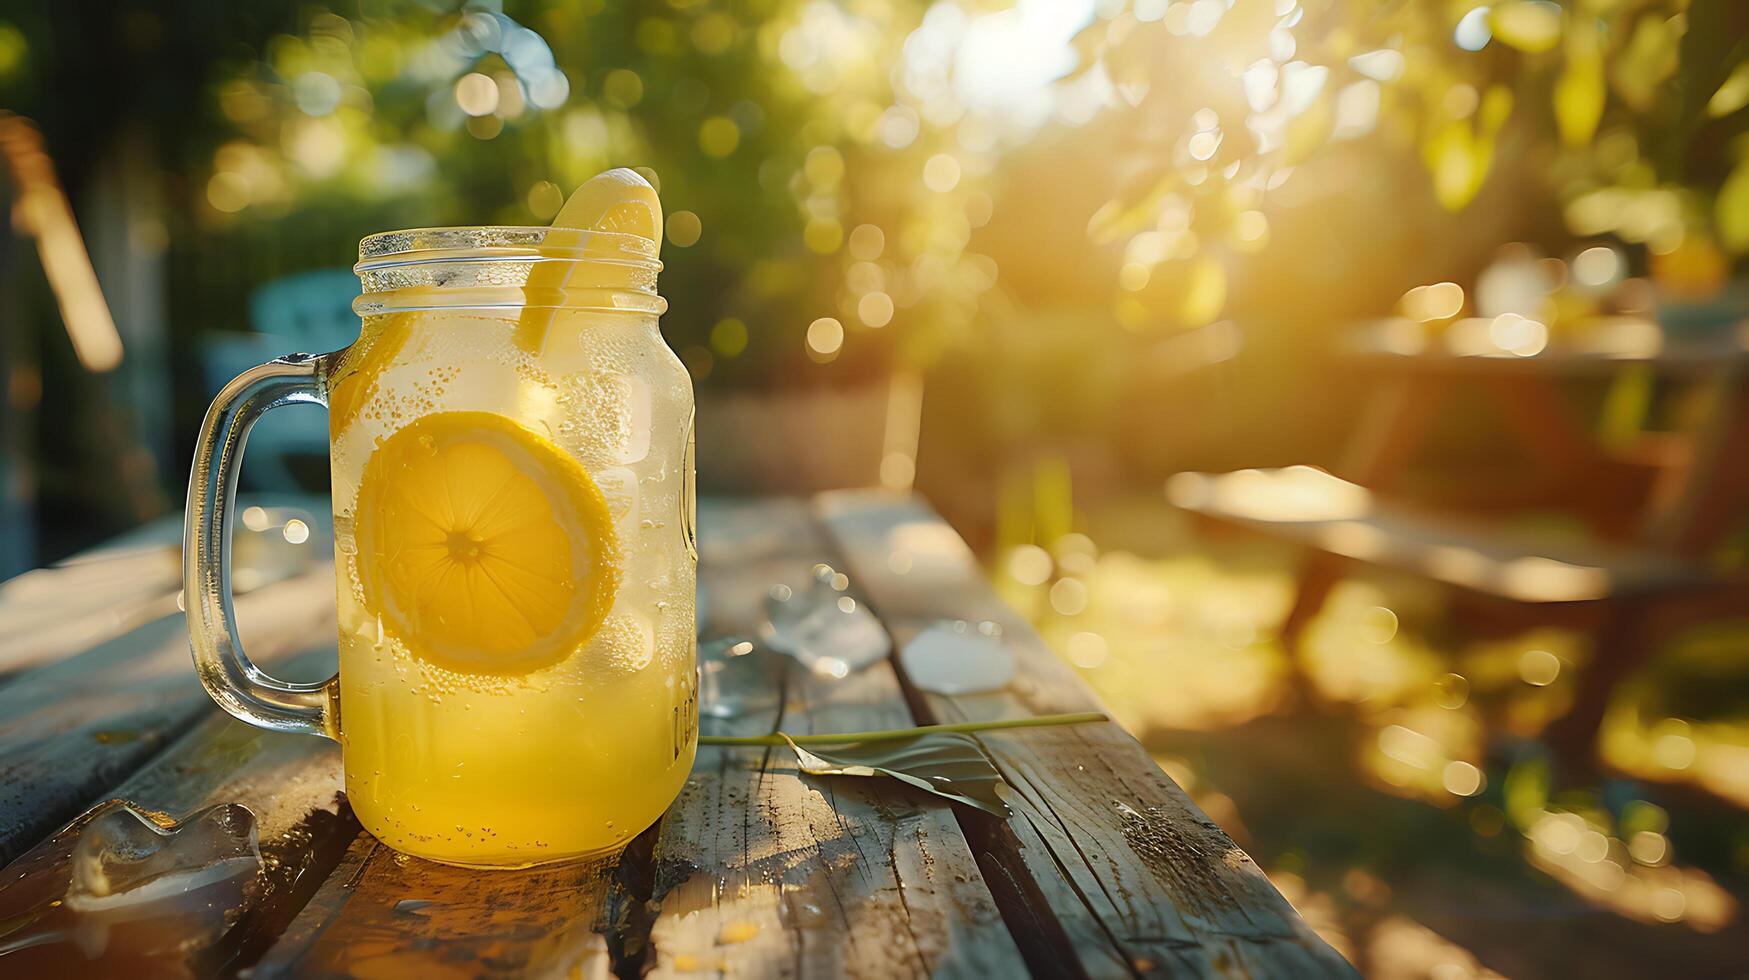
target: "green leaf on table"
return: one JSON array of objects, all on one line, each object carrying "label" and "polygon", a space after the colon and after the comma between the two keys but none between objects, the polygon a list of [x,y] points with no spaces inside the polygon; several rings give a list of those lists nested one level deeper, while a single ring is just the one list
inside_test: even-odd
[{"label": "green leaf on table", "polygon": [[805,748],[786,735],[782,735],[795,753],[803,773],[821,776],[888,776],[947,799],[976,808],[999,817],[1006,817],[1011,813],[996,791],[1004,782],[975,738],[959,733],[934,733],[901,740],[847,744],[826,749]]}]

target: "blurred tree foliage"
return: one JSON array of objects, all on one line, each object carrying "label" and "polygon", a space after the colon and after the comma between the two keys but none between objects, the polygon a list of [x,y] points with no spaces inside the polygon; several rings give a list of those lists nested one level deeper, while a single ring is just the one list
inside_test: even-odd
[{"label": "blurred tree foliage", "polygon": [[[263,38],[255,50],[216,62],[200,101],[217,123],[203,143],[209,156],[184,190],[193,233],[208,241],[207,253],[264,250],[291,237],[305,260],[331,264],[360,235],[394,225],[545,223],[576,184],[611,166],[636,165],[657,185],[669,212],[667,335],[696,374],[736,380],[881,374],[894,357],[928,359],[969,317],[969,307],[995,277],[987,262],[964,254],[971,230],[962,205],[973,181],[938,179],[939,192],[921,191],[919,174],[951,134],[921,122],[922,98],[897,87],[889,70],[924,9],[923,3],[674,2],[664,5],[575,0],[504,5],[367,0],[301,14],[293,29]],[[849,333],[841,348],[819,349],[803,342],[810,323],[830,316]],[[811,361],[841,361],[831,372],[805,370]]]},{"label": "blurred tree foliage", "polygon": [[[1687,267],[1722,264],[1715,242],[1740,255],[1749,250],[1749,139],[1749,6],[1733,0],[1509,0],[1489,6],[1473,0],[1196,0],[1115,2],[1077,38],[1082,70],[1109,78],[1120,112],[1131,118],[1118,191],[1091,223],[1094,237],[1126,244],[1125,285],[1155,294],[1120,298],[1119,315],[1139,321],[1164,304],[1185,325],[1205,324],[1221,314],[1230,276],[1242,255],[1261,251],[1270,234],[1269,204],[1304,197],[1295,172],[1338,143],[1366,146],[1370,162],[1356,176],[1377,185],[1392,159],[1418,160],[1433,199],[1447,212],[1464,213],[1499,172],[1524,185],[1519,197],[1557,201],[1573,238],[1611,236]],[[1380,191],[1358,186],[1350,197]],[[1162,300],[1158,281],[1171,284]]]},{"label": "blurred tree foliage", "polygon": [[[1192,430],[1253,453],[1270,437],[1299,452],[1307,398],[1303,339],[1348,317],[1381,312],[1411,284],[1472,275],[1496,245],[1522,236],[1556,249],[1588,239],[1620,239],[1639,266],[1714,282],[1749,245],[1749,5],[1733,0],[990,0],[337,0],[321,5],[64,1],[0,15],[0,94],[40,121],[74,191],[124,130],[149,131],[166,192],[173,328],[186,333],[241,325],[245,290],[280,274],[351,262],[353,243],[368,232],[415,225],[546,222],[573,186],[610,165],[645,167],[669,208],[665,332],[696,376],[714,385],[840,384],[903,366],[941,367],[936,414],[968,432],[955,454],[1104,439],[1132,459]],[[1191,394],[1184,373],[1230,356],[1236,331],[1173,347],[1172,334],[1229,320],[1242,322],[1245,351],[1268,363],[1237,393]],[[1022,26],[1066,11],[1083,23],[1056,83],[1028,89],[1045,56]],[[980,105],[965,77],[983,72]],[[1207,424],[1170,426],[1195,411]]]},{"label": "blurred tree foliage", "polygon": [[[638,166],[657,183],[670,213],[667,332],[696,374],[743,381],[881,374],[895,357],[919,363],[951,343],[996,273],[988,261],[964,254],[971,230],[965,204],[977,182],[950,160],[925,191],[923,166],[952,141],[934,92],[909,89],[894,65],[929,4],[880,0],[703,2],[360,0],[313,8],[278,4],[246,11],[194,0],[151,6],[74,3],[0,22],[0,87],[11,104],[42,119],[70,187],[80,187],[83,167],[116,149],[114,134],[130,127],[151,132],[165,170],[181,329],[237,326],[242,285],[316,265],[339,265],[361,235],[395,226],[546,222],[575,185],[610,166]],[[829,316],[846,328],[842,348],[813,349],[803,342],[810,323]]]},{"label": "blurred tree foliage", "polygon": [[[233,281],[343,261],[354,239],[392,225],[546,221],[573,186],[609,165],[639,165],[654,177],[671,212],[668,332],[696,373],[741,382],[878,373],[894,361],[927,365],[1006,312],[988,305],[999,267],[974,240],[1006,189],[1005,209],[1044,208],[1038,184],[1005,180],[1008,152],[1082,129],[1103,149],[1083,177],[1112,191],[1087,224],[1094,245],[1122,246],[1114,296],[1119,323],[1200,326],[1231,314],[1236,270],[1270,244],[1273,202],[1296,197],[1296,173],[1335,146],[1367,147],[1375,181],[1391,160],[1415,161],[1437,206],[1460,213],[1514,160],[1536,161],[1511,175],[1541,181],[1575,236],[1611,235],[1666,255],[1686,244],[1749,251],[1749,112],[1749,7],[1731,0],[1429,0],[1097,0],[1076,42],[1081,66],[1059,87],[1098,91],[1104,112],[1054,115],[1016,128],[959,103],[953,51],[968,22],[1010,5],[926,0],[670,0],[660,5],[581,0],[354,0],[329,6],[95,5],[79,1],[21,13],[0,28],[0,92],[41,117],[57,151],[77,169],[129,125],[155,131],[178,209],[170,232],[189,264],[221,266],[240,255],[275,254],[268,264],[212,275]],[[813,350],[804,341],[809,324],[825,316],[845,326],[842,349]],[[1060,235],[1022,228],[1025,249],[1061,252]]]}]

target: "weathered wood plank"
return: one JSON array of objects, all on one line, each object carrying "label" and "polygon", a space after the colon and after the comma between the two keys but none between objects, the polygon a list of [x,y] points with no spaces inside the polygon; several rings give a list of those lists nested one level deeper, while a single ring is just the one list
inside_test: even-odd
[{"label": "weathered wood plank", "polygon": [[[359,831],[342,798],[338,746],[326,740],[258,730],[210,709],[205,720],[105,796],[178,822],[197,811],[220,803],[241,804],[253,814],[261,856],[260,874],[230,909],[222,934],[178,937],[156,949],[139,945],[143,934],[115,928],[106,935],[63,907],[21,929],[50,932],[55,925],[71,926],[72,935],[14,952],[0,962],[9,970],[90,975],[210,976],[248,965],[309,897]],[[0,916],[14,923],[66,895],[70,876],[70,851],[98,809],[94,807],[0,872]],[[150,902],[132,907],[123,922],[150,923],[159,934],[184,926],[170,898],[158,912]],[[326,664],[334,657],[330,648],[306,659]],[[195,856],[187,871],[203,867]]]},{"label": "weathered wood plank", "polygon": [[176,599],[181,583],[180,551],[175,546],[151,545],[27,572],[0,585],[0,675],[8,675],[56,661],[156,619],[177,612]]},{"label": "weathered wood plank", "polygon": [[[181,514],[174,514],[149,522],[99,546],[52,566],[33,570],[0,583],[0,678],[52,663],[176,612],[181,585]],[[327,499],[281,494],[251,495],[238,503],[244,510],[264,506],[270,527],[259,533],[237,528],[232,571],[237,596],[304,571],[311,562],[325,561],[331,545]],[[311,536],[301,545],[291,545],[279,535],[284,521],[295,517],[306,522]]]},{"label": "weathered wood plank", "polygon": [[[1353,975],[1353,969],[1311,931],[1245,853],[1161,772],[1141,746],[1113,723],[980,736],[1017,796],[1014,816],[996,833],[967,828],[986,868],[1002,868],[992,879],[1038,889],[1036,895],[999,895],[1007,914],[1025,914],[1025,903],[1041,897],[1053,912],[1082,968],[1093,976],[1182,973],[1265,976]],[[1018,663],[1015,679],[1004,692],[953,698],[911,690],[914,707],[931,721],[984,720],[1099,709],[1095,698],[1023,621],[991,592],[963,542],[919,500],[872,492],[824,494],[815,502],[823,522],[846,556],[849,571],[900,645],[939,619],[990,620],[1000,624]]]},{"label": "weathered wood plank", "polygon": [[[787,750],[705,747],[681,796],[664,819],[655,849],[654,902],[647,966],[655,977],[705,972],[748,976],[1014,976],[1025,970],[948,805],[885,781],[804,777]],[[766,592],[779,582],[801,591],[830,548],[804,506],[795,500],[713,505],[701,509],[701,574],[710,603],[706,622],[717,635],[755,633]],[[715,734],[761,734],[779,726],[794,734],[909,726],[913,722],[891,668],[885,662],[841,680],[818,677],[781,658],[782,703],[730,718],[704,718],[703,730]]]},{"label": "weathered wood plank", "polygon": [[[193,670],[183,618],[177,613],[105,641],[77,656],[26,672],[0,690],[0,861],[8,861],[84,808],[101,793],[118,784],[195,723],[212,707]],[[248,649],[261,663],[273,663],[335,636],[332,568],[325,566],[238,599],[238,620]]]},{"label": "weathered wood plank", "polygon": [[442,977],[600,974],[609,956],[599,926],[607,907],[606,893],[617,862],[601,859],[514,872],[492,872],[450,867],[398,854],[361,833],[340,865],[251,974],[255,977],[301,976]]}]

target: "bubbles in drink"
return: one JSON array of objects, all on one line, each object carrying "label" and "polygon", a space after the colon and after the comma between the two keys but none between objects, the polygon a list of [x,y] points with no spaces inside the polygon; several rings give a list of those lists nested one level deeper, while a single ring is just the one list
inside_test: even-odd
[{"label": "bubbles in drink", "polygon": [[632,673],[647,667],[653,659],[654,647],[653,631],[648,620],[635,612],[619,612],[610,616],[582,654],[584,670],[595,675]]},{"label": "bubbles in drink", "polygon": [[641,378],[615,371],[594,371],[569,376],[561,382],[557,402],[563,418],[558,432],[563,445],[586,462],[599,465],[634,464],[644,459],[649,453],[651,428],[651,395],[649,385]]}]

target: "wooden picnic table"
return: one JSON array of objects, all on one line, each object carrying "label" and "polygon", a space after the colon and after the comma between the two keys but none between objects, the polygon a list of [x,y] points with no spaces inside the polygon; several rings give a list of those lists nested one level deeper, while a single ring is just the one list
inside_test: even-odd
[{"label": "wooden picnic table", "polygon": [[[1373,393],[1337,476],[1303,466],[1222,474],[1180,473],[1167,482],[1167,499],[1192,514],[1300,542],[1310,549],[1280,634],[1292,648],[1334,587],[1357,563],[1408,571],[1456,588],[1463,607],[1467,626],[1498,634],[1521,630],[1534,623],[1561,622],[1593,633],[1593,654],[1580,676],[1570,709],[1542,733],[1570,772],[1588,770],[1595,761],[1596,736],[1615,689],[1666,639],[1689,626],[1741,611],[1749,580],[1740,570],[1717,567],[1714,551],[1742,518],[1749,489],[1749,329],[1695,336],[1672,335],[1647,319],[1611,318],[1587,330],[1506,349],[1494,342],[1493,321],[1473,317],[1442,326],[1440,336],[1421,323],[1394,317],[1360,324],[1338,349],[1342,366],[1365,374]],[[1426,448],[1433,418],[1459,391],[1482,392],[1537,465],[1500,472],[1461,474],[1462,500],[1393,501],[1410,462]],[[1636,371],[1643,386],[1662,378],[1703,387],[1705,412],[1698,425],[1631,446],[1604,445],[1574,412],[1562,387],[1575,380],[1619,378]],[[1520,506],[1554,502],[1585,515],[1601,540],[1557,540],[1446,511]],[[1643,476],[1648,467],[1655,471],[1650,494]]]},{"label": "wooden picnic table", "polygon": [[[1749,329],[1690,336],[1669,333],[1649,319],[1619,317],[1602,319],[1585,330],[1556,336],[1534,352],[1488,349],[1486,321],[1464,320],[1448,326],[1444,339],[1432,336],[1424,325],[1398,317],[1359,323],[1338,348],[1343,364],[1367,374],[1373,393],[1338,468],[1339,474],[1373,490],[1396,491],[1409,464],[1424,450],[1435,414],[1462,391],[1484,393],[1506,429],[1529,453],[1534,467],[1463,482],[1467,503],[1509,507],[1531,502],[1556,502],[1578,508],[1605,535],[1691,556],[1715,543],[1737,516],[1749,484],[1749,412]],[[1575,412],[1563,388],[1575,382],[1633,380],[1648,388],[1659,379],[1700,389],[1705,410],[1697,425],[1682,433],[1634,433],[1624,445],[1606,445]]]},{"label": "wooden picnic table", "polygon": [[[786,749],[702,747],[691,779],[665,817],[613,858],[519,871],[468,871],[397,855],[360,830],[343,797],[338,744],[259,730],[222,715],[197,685],[177,604],[179,523],[153,525],[105,549],[0,585],[0,878],[0,972],[15,975],[202,975],[390,977],[724,975],[747,976],[1348,976],[1352,968],[1313,933],[1246,854],[1161,771],[1138,742],[1112,723],[982,734],[979,738],[1013,791],[1006,820],[954,805],[891,781],[803,776]],[[837,492],[812,499],[705,500],[700,507],[701,622],[705,638],[751,632],[772,584],[803,585],[821,561],[849,573],[851,593],[877,614],[898,647],[939,619],[997,622],[1018,663],[1014,680],[1000,693],[949,697],[918,690],[895,657],[838,680],[786,663],[778,695],[731,718],[703,717],[705,733],[832,732],[1097,709],[1092,694],[990,590],[961,539],[917,499],[872,492]],[[95,823],[90,808],[119,799],[168,822],[222,803],[247,807],[259,835],[260,867],[231,900],[194,911],[69,901],[71,856]],[[287,676],[317,678],[332,668],[335,626],[323,501],[280,502],[249,551],[239,543],[238,617],[251,653]],[[294,512],[313,529],[307,545],[287,546],[278,532]]]}]

